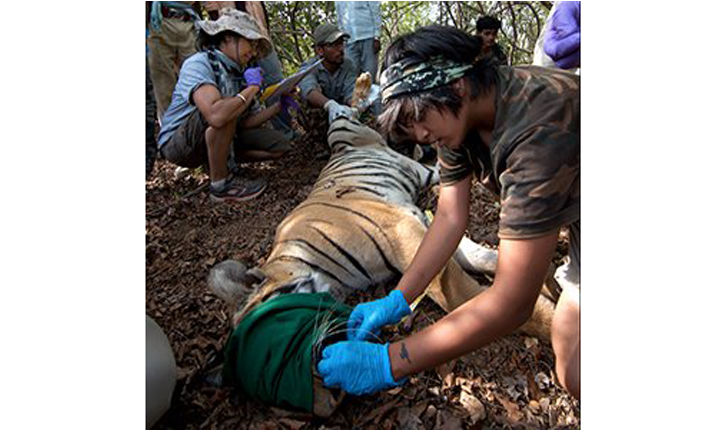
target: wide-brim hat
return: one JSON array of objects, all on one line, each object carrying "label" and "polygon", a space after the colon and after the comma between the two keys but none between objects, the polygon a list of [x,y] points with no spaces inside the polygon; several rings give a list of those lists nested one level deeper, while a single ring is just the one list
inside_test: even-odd
[{"label": "wide-brim hat", "polygon": [[253,40],[258,41],[258,57],[262,58],[268,55],[272,49],[271,41],[263,34],[257,22],[253,17],[246,13],[232,8],[223,8],[220,12],[220,17],[216,20],[205,20],[197,23],[198,27],[204,32],[210,35],[215,35],[224,31],[231,31],[249,40]]},{"label": "wide-brim hat", "polygon": [[320,24],[315,30],[313,34],[315,45],[329,44],[333,43],[342,37],[349,38],[349,34],[340,30],[336,25],[330,24]]}]

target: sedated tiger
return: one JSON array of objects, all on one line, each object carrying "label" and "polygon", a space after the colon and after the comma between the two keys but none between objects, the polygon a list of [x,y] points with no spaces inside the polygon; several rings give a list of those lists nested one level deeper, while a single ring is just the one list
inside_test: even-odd
[{"label": "sedated tiger", "polygon": [[[306,409],[320,416],[329,416],[343,395],[324,388],[314,369],[315,357],[296,353],[309,349],[317,350],[317,345],[343,339],[345,318],[327,315],[313,322],[313,331],[301,334],[314,340],[289,341],[296,330],[276,322],[300,321],[300,307],[316,306],[319,314],[328,301],[289,305],[279,303],[280,297],[295,293],[325,293],[341,305],[353,294],[386,288],[399,279],[412,260],[428,227],[428,220],[416,203],[420,195],[439,182],[437,169],[425,166],[390,149],[379,133],[353,120],[341,118],[334,120],[327,133],[332,154],[306,200],[297,206],[277,227],[272,250],[264,265],[249,269],[237,261],[225,261],[213,267],[208,277],[210,290],[227,301],[234,310],[233,327],[235,331],[226,349],[226,378],[246,392],[268,403]],[[494,275],[498,253],[464,238],[454,257],[427,288],[427,294],[448,313],[485,289],[469,273]],[[549,339],[549,331],[554,304],[541,295],[532,318],[521,330]],[[311,395],[308,401],[289,400],[282,390],[284,381],[297,393],[298,381],[307,380]],[[279,358],[278,349],[295,357],[283,358],[279,365],[255,364],[257,358]],[[290,374],[297,370],[304,370],[300,378]]]}]

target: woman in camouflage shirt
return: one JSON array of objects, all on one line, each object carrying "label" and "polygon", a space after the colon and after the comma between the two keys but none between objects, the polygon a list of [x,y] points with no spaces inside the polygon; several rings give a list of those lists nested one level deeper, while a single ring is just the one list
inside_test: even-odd
[{"label": "woman in camouflage shirt", "polygon": [[[410,266],[396,287],[402,293],[356,306],[349,324],[351,340],[328,347],[319,368],[327,386],[340,386],[351,393],[369,393],[399,384],[410,374],[429,369],[478,348],[517,329],[530,317],[556,248],[560,227],[570,227],[570,263],[564,267],[563,288],[552,322],[551,335],[559,381],[571,394],[580,398],[579,359],[580,342],[579,309],[580,161],[580,108],[579,77],[563,71],[533,67],[502,67],[480,56],[477,38],[453,28],[431,25],[396,40],[386,53],[382,81],[384,111],[378,122],[392,137],[408,137],[419,143],[437,145],[442,183],[436,216]],[[452,256],[465,231],[468,219],[472,174],[499,197],[501,203],[498,265],[493,285],[427,329],[386,347],[360,340],[383,325],[396,323],[410,311],[408,307]]]}]

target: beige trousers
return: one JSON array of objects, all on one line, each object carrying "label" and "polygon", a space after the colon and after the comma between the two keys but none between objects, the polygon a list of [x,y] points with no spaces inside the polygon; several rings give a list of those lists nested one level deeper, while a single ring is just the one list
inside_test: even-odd
[{"label": "beige trousers", "polygon": [[151,30],[148,40],[148,45],[150,50],[149,63],[157,106],[158,120],[162,120],[164,114],[170,104],[173,91],[178,78],[178,73],[183,60],[195,53],[195,42],[196,36],[192,22],[173,18],[163,18],[159,31]]}]

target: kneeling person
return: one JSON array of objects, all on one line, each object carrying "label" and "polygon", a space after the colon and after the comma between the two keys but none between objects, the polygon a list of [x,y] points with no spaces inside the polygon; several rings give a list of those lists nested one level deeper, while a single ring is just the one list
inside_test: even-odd
[{"label": "kneeling person", "polygon": [[270,41],[262,35],[255,20],[247,14],[236,10],[226,9],[217,21],[201,21],[197,44],[200,51],[186,60],[181,68],[170,106],[164,117],[158,143],[162,155],[171,162],[184,167],[195,167],[205,164],[209,170],[211,182],[211,198],[217,201],[237,201],[251,199],[261,194],[266,186],[265,180],[242,178],[238,175],[235,160],[253,161],[279,158],[289,150],[289,144],[280,133],[260,126],[281,111],[281,101],[265,109],[255,108],[254,99],[260,90],[263,81],[261,68],[248,66],[251,61],[268,53],[271,47]]},{"label": "kneeling person", "polygon": [[333,24],[322,24],[315,29],[314,36],[316,56],[307,61],[301,66],[301,70],[313,64],[319,59],[323,60],[321,65],[314,71],[308,74],[299,84],[302,96],[312,108],[323,108],[328,111],[330,120],[334,120],[339,114],[351,118],[352,113],[349,107],[358,72],[353,62],[344,56],[344,44],[348,34],[341,31]]}]

